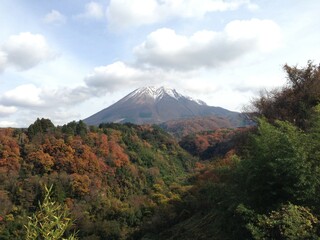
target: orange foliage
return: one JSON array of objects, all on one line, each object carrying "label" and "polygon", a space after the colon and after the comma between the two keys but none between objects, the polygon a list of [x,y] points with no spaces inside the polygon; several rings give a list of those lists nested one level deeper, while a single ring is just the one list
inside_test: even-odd
[{"label": "orange foliage", "polygon": [[93,142],[94,149],[98,156],[100,156],[104,158],[108,157],[109,152],[108,139],[107,135],[105,134],[91,132],[87,134],[88,138]]},{"label": "orange foliage", "polygon": [[229,167],[233,167],[234,165],[233,157],[235,156],[235,152],[237,152],[233,149],[226,153],[226,154],[223,159],[222,159],[218,161],[213,165],[216,167],[222,167],[226,166]]},{"label": "orange foliage", "polygon": [[0,168],[1,172],[8,172],[6,173],[13,171],[18,172],[20,168],[20,158],[21,160],[19,146],[16,139],[13,136],[13,129],[0,129]]},{"label": "orange foliage", "polygon": [[117,143],[114,141],[109,141],[109,146],[111,155],[112,163],[113,163],[115,167],[120,167],[128,164],[129,163],[129,159],[128,155],[124,153],[124,149]]},{"label": "orange foliage", "polygon": [[52,137],[51,139],[47,138],[45,139],[45,143],[43,145],[44,152],[47,153],[54,158],[54,169],[57,170],[64,170],[69,173],[72,171],[72,167],[74,160],[74,150],[69,146],[65,143],[63,139],[57,139]]},{"label": "orange foliage", "polygon": [[196,135],[196,138],[194,142],[196,146],[198,151],[200,152],[204,152],[210,145],[208,141],[208,138],[204,136],[198,135]]},{"label": "orange foliage", "polygon": [[47,153],[44,153],[43,150],[37,150],[39,151],[30,152],[27,156],[26,160],[29,162],[33,163],[35,167],[40,169],[42,173],[51,171],[52,168],[54,164],[54,158]]},{"label": "orange foliage", "polygon": [[80,196],[82,196],[88,193],[89,193],[90,189],[90,185],[91,181],[89,177],[86,175],[82,175],[75,173],[71,175],[72,179],[72,184],[71,182],[72,189],[74,193]]},{"label": "orange foliage", "polygon": [[117,130],[112,130],[111,134],[110,135],[110,140],[112,141],[119,142],[121,138],[121,132]]},{"label": "orange foliage", "polygon": [[204,164],[200,162],[196,162],[195,165],[195,169],[196,171],[200,171],[204,169],[205,167],[205,165]]},{"label": "orange foliage", "polygon": [[101,134],[97,145],[99,150],[99,152],[103,157],[107,157],[109,153],[109,150],[108,139],[107,135],[103,134]]},{"label": "orange foliage", "polygon": [[82,137],[79,136],[75,137],[71,143],[71,145],[75,152],[75,158],[72,166],[73,172],[79,173],[82,174],[89,173],[93,173],[99,175],[101,174],[102,170],[106,170],[106,167],[102,160],[99,159],[89,146],[83,143],[81,138]]}]

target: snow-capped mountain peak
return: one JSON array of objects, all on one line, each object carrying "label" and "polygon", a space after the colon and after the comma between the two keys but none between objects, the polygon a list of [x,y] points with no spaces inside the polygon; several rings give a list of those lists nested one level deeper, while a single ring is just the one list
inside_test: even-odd
[{"label": "snow-capped mountain peak", "polygon": [[178,100],[179,99],[183,96],[180,94],[174,89],[163,87],[159,87],[161,88],[156,89],[156,99],[160,99],[166,95],[168,95],[173,98]]},{"label": "snow-capped mountain peak", "polygon": [[144,87],[135,90],[114,104],[91,116],[84,120],[88,125],[97,125],[103,122],[118,122],[147,123],[160,123],[168,120],[189,118],[199,116],[213,116],[228,117],[233,116],[238,117],[238,113],[234,113],[222,108],[209,106],[201,100],[197,100],[179,93],[174,89],[166,87]]},{"label": "snow-capped mountain peak", "polygon": [[174,89],[173,88],[163,87],[163,86],[158,88],[153,86],[147,86],[149,87],[144,87],[137,89],[125,97],[123,100],[126,101],[129,99],[135,99],[141,97],[148,97],[153,98],[155,102],[159,101],[165,97],[168,96],[176,100],[185,99],[192,101],[200,105],[207,105],[206,103],[200,100],[187,96],[185,96],[179,93]]},{"label": "snow-capped mountain peak", "polygon": [[161,100],[165,95],[167,95],[178,100],[178,99],[182,97],[182,95],[180,94],[174,89],[169,88],[165,87],[159,87],[159,88],[151,86],[147,86],[149,87],[145,87],[137,89],[128,95],[125,99],[126,100],[131,98],[135,98],[141,96],[147,96],[152,98],[157,101],[157,100]]}]

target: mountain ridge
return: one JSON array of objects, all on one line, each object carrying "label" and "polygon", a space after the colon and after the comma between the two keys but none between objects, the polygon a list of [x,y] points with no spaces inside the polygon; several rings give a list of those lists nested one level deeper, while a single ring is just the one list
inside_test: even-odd
[{"label": "mountain ridge", "polygon": [[122,123],[129,122],[137,124],[157,124],[172,120],[184,119],[203,116],[215,116],[224,118],[228,121],[232,122],[234,127],[241,125],[240,113],[232,111],[219,107],[208,106],[204,101],[192,98],[192,97],[182,95],[174,89],[165,87],[156,88],[156,87],[149,86],[149,87],[138,88],[121,99],[114,104],[94,114],[83,120],[87,125],[98,125],[101,123],[111,122]]}]

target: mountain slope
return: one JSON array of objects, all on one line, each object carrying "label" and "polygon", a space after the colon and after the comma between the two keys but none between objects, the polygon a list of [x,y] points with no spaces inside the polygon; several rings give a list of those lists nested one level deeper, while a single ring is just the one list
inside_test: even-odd
[{"label": "mountain slope", "polygon": [[152,87],[146,87],[137,89],[109,107],[104,109],[97,113],[85,119],[84,122],[89,125],[99,125],[100,123],[111,122],[116,122],[120,123],[129,122],[139,124],[146,124],[144,123],[155,124],[171,120],[191,118],[191,117],[208,116],[216,116],[225,118],[232,123],[233,126],[237,126],[239,121],[240,115],[239,113],[226,110],[222,108],[209,106],[202,101],[193,99],[189,97],[184,96],[173,89],[162,87],[158,88]]}]

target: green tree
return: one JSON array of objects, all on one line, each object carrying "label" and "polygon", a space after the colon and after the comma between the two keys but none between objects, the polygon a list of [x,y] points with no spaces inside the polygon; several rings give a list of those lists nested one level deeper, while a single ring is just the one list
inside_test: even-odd
[{"label": "green tree", "polygon": [[38,134],[42,134],[47,133],[54,130],[55,128],[54,124],[52,123],[50,119],[43,119],[45,118],[40,119],[38,118],[35,122],[28,127],[28,135],[30,139],[31,139]]},{"label": "green tree", "polygon": [[68,238],[64,236],[66,231],[70,228],[72,224],[72,220],[69,216],[69,214],[66,208],[60,204],[51,199],[52,186],[48,188],[45,185],[45,196],[43,202],[39,204],[39,208],[37,212],[33,216],[29,218],[27,225],[25,225],[26,229],[26,240],[33,240],[37,239],[44,240],[58,240],[62,239],[69,240],[77,240],[75,234],[71,234]]},{"label": "green tree", "polygon": [[[312,165],[313,174],[315,177],[316,185],[318,186],[317,189],[317,195],[319,196],[320,192],[320,187],[319,189],[320,183],[320,130],[320,104],[313,108],[312,118],[311,116],[310,123],[310,127],[307,133],[308,138],[307,141],[308,154],[308,158]],[[317,207],[319,212],[320,211],[319,207],[320,201],[320,199],[317,197],[315,197],[313,202],[312,203],[313,206]]]},{"label": "green tree", "polygon": [[308,136],[303,132],[288,122],[276,121],[276,126],[270,124],[264,119],[260,119],[257,134],[253,135],[249,146],[247,155],[241,163],[240,172],[240,187],[241,185],[249,203],[253,208],[263,211],[269,210],[289,201],[296,203],[306,203],[316,198],[316,191],[318,187],[318,180],[319,174],[314,171],[314,162],[310,159],[308,151],[309,147]]},{"label": "green tree", "polygon": [[257,215],[255,220],[252,222],[247,224],[247,229],[251,232],[253,239],[260,240],[275,239],[279,240],[284,239],[296,240],[305,239],[319,239],[319,236],[317,234],[317,230],[319,227],[319,220],[312,213],[308,208],[301,206],[294,205],[289,203],[280,207],[277,211],[273,211],[268,214]]}]

